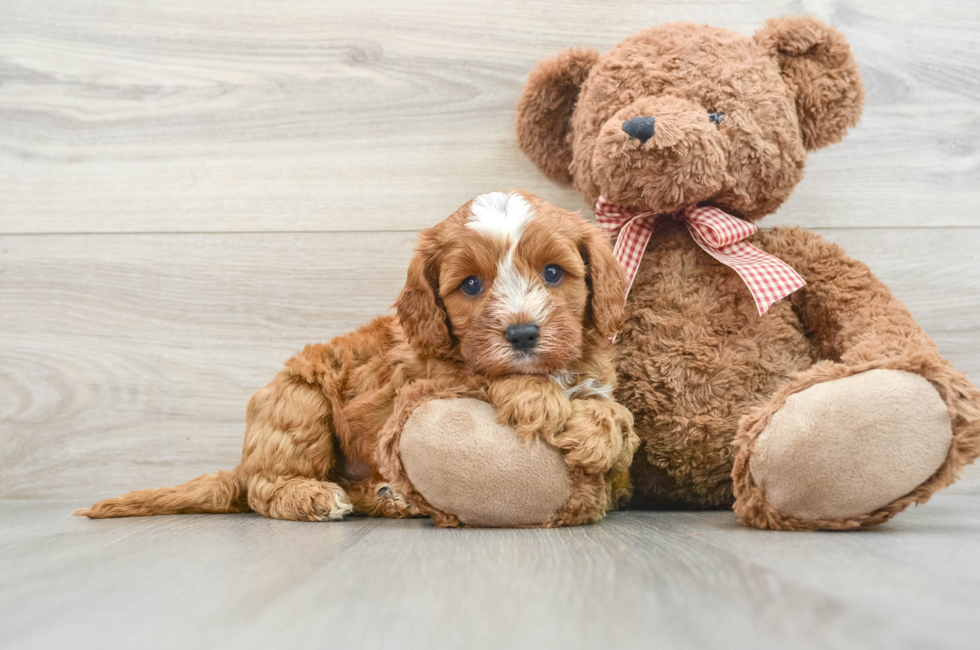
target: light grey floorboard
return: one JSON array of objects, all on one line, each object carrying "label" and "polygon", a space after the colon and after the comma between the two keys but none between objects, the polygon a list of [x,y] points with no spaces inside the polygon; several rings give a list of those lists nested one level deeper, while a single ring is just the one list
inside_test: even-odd
[{"label": "light grey floorboard", "polygon": [[0,501],[0,637],[7,648],[293,648],[507,648],[684,647],[775,648],[802,647],[975,648],[980,640],[975,621],[980,596],[980,496],[941,496],[873,531],[858,533],[776,533],[740,528],[731,513],[616,513],[597,526],[555,530],[439,530],[425,520],[399,521],[358,519],[318,524],[266,520],[254,515],[189,516],[93,521],[69,517],[72,504],[59,501]]},{"label": "light grey floorboard", "polygon": [[971,467],[958,485],[874,531],[849,534],[782,534],[742,529],[731,513],[616,513],[598,526],[558,531],[436,530],[426,521],[353,520],[339,524],[278,523],[251,515],[171,517],[94,522],[70,517],[69,510],[127,489],[170,484],[238,461],[246,401],[298,347],[350,329],[387,310],[401,285],[415,232],[440,220],[478,192],[522,186],[557,204],[591,214],[573,189],[548,182],[515,146],[514,106],[533,63],[572,45],[604,50],[645,26],[681,19],[752,33],[769,17],[806,12],[840,27],[852,44],[869,89],[864,119],[841,143],[810,156],[806,177],[780,211],[760,224],[809,226],[872,265],[959,368],[980,379],[980,264],[980,14],[975,0],[824,0],[540,2],[220,0],[0,0],[0,496],[63,499],[0,502],[0,649],[79,648],[544,648],[980,648],[980,466]]}]

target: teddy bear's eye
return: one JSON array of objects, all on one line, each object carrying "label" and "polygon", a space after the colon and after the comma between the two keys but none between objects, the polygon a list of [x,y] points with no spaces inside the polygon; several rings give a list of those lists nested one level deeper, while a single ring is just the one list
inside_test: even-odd
[{"label": "teddy bear's eye", "polygon": [[724,112],[715,111],[711,111],[708,116],[710,121],[718,126],[721,123],[725,116]]}]

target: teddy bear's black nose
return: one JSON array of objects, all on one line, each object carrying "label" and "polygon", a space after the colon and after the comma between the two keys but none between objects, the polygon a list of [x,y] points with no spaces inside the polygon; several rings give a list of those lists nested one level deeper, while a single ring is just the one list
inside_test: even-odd
[{"label": "teddy bear's black nose", "polygon": [[536,346],[539,336],[539,327],[533,323],[526,323],[507,326],[504,337],[514,350],[521,352],[529,352]]},{"label": "teddy bear's black nose", "polygon": [[632,138],[639,139],[643,144],[653,136],[655,128],[655,117],[641,116],[624,121],[622,125],[622,130]]}]

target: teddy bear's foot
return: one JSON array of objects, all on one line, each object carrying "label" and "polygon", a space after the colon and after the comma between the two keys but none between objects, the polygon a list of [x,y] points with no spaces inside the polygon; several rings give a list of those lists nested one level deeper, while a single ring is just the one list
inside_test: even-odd
[{"label": "teddy bear's foot", "polygon": [[[750,445],[744,446],[734,473],[736,480],[736,511],[745,524],[766,528],[796,530],[860,528],[882,522],[904,509],[911,500],[903,498],[924,483],[944,464],[954,436],[948,408],[934,386],[920,375],[898,370],[875,369],[816,384],[789,396]],[[747,470],[750,476],[737,476]]]},{"label": "teddy bear's foot", "polygon": [[484,402],[467,398],[432,400],[417,408],[404,426],[400,441],[401,456],[407,476],[416,490],[438,512],[431,515],[438,526],[464,525],[489,527],[536,526],[546,525],[572,496],[572,483],[564,461],[558,450],[537,439],[526,443],[520,440],[513,428],[498,423],[496,409]]}]

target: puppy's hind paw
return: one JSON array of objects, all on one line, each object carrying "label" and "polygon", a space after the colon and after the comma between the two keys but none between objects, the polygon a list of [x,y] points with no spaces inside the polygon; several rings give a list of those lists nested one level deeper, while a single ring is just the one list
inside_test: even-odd
[{"label": "puppy's hind paw", "polygon": [[268,513],[274,518],[304,521],[339,521],[352,512],[354,508],[344,490],[338,484],[310,479],[295,479],[284,484],[277,491]]},{"label": "puppy's hind paw", "polygon": [[410,502],[406,502],[402,496],[396,493],[388,486],[384,485],[376,491],[380,513],[385,517],[390,518],[409,518],[418,513],[417,509],[414,508]]}]

